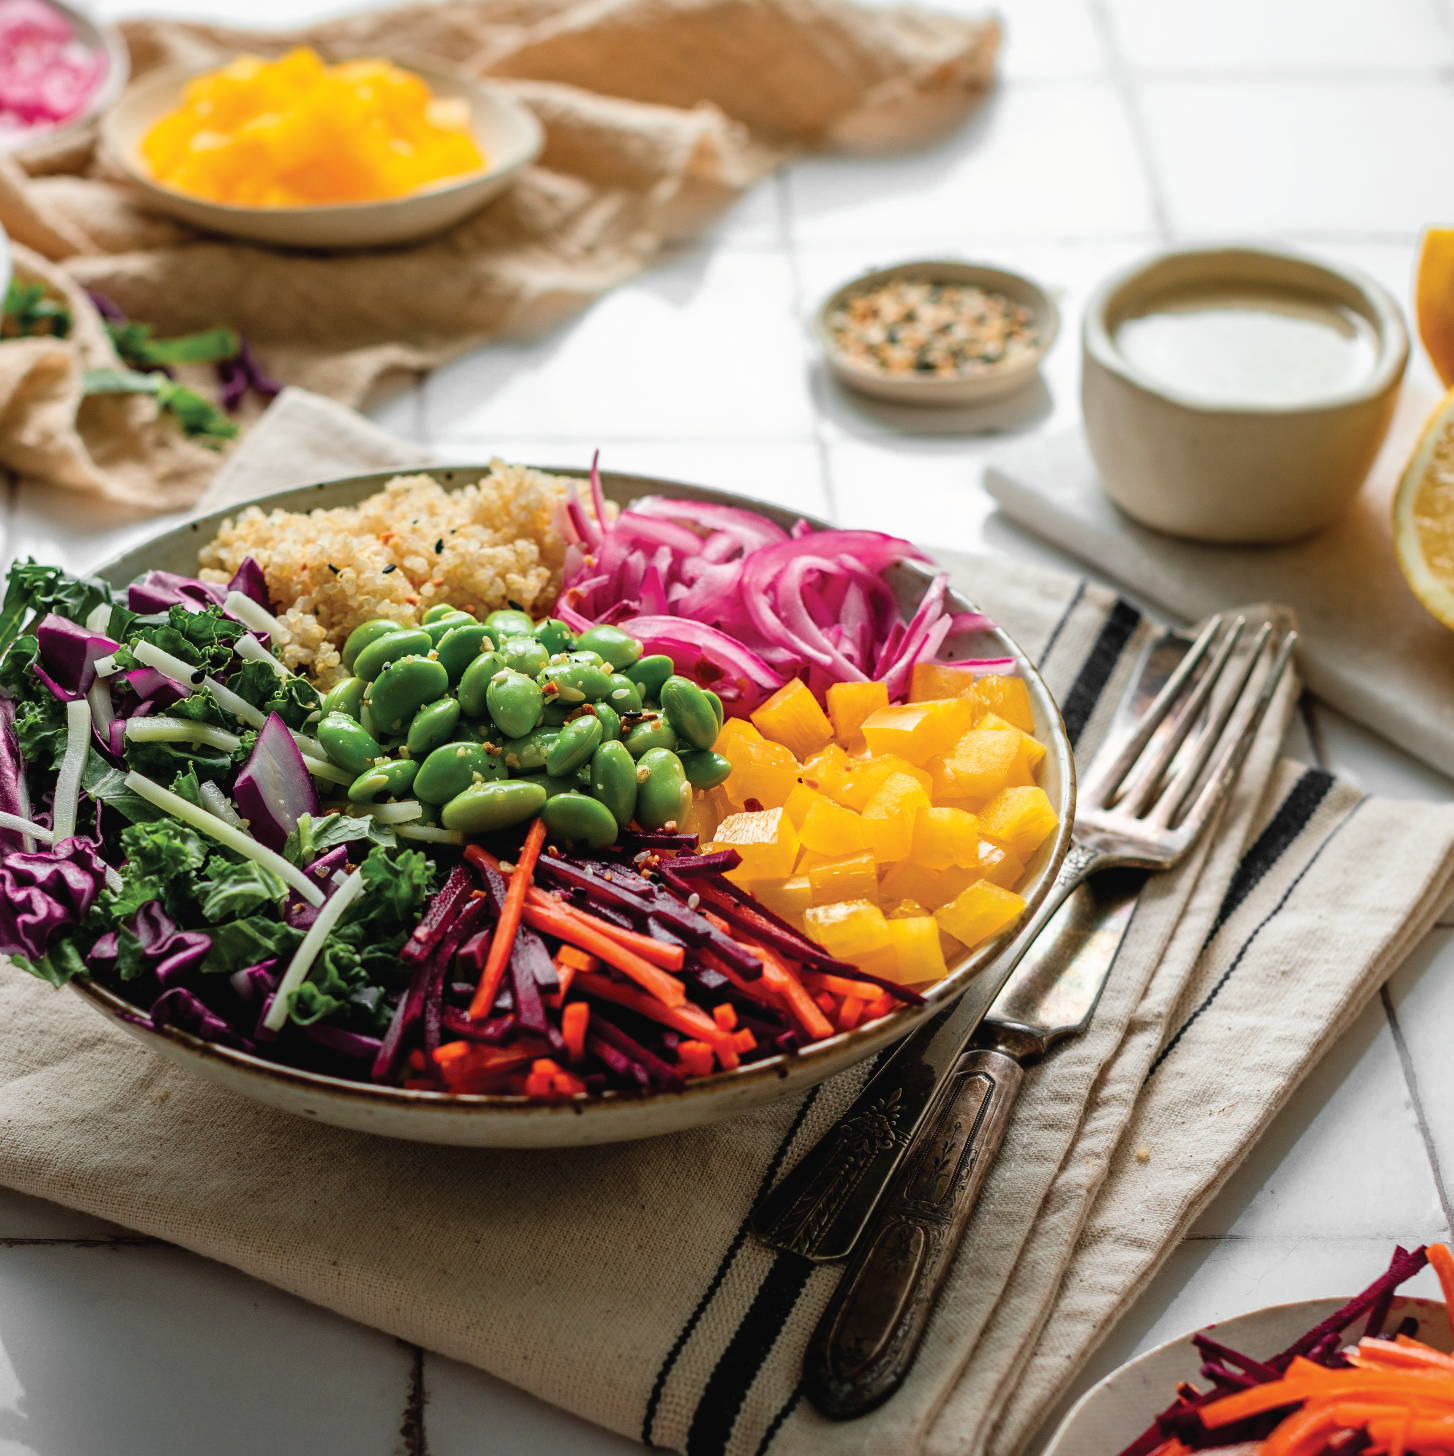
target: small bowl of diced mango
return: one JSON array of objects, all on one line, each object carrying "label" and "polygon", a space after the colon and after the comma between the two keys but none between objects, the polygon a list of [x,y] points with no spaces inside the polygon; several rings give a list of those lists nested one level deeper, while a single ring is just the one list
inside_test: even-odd
[{"label": "small bowl of diced mango", "polygon": [[329,64],[306,46],[272,60],[247,54],[203,73],[168,71],[146,76],[128,91],[103,123],[105,153],[152,206],[199,228],[273,245],[311,249],[346,249],[406,243],[450,227],[484,206],[540,154],[544,131],[534,114],[507,91],[421,68],[404,69],[385,59],[364,58]]}]

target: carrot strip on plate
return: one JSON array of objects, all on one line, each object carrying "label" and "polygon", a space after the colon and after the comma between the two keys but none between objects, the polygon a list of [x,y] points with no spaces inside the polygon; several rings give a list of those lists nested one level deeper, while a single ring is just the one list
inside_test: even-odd
[{"label": "carrot strip on plate", "polygon": [[632,950],[600,932],[597,922],[573,912],[558,901],[550,908],[532,900],[524,905],[523,920],[532,928],[586,950],[631,979],[665,1005],[678,1006],[686,1001],[686,992],[680,980],[646,960]]},{"label": "carrot strip on plate", "polygon": [[[544,843],[545,821],[536,818],[527,832],[519,857],[509,878],[509,883],[477,989],[469,1007],[469,1016],[477,1020],[486,1018],[492,1010],[513,948],[536,862]],[[471,845],[465,850],[465,857],[476,864],[484,857],[496,869],[500,863],[479,846]]]},{"label": "carrot strip on plate", "polygon": [[1440,1285],[1442,1297],[1447,1308],[1454,1312],[1454,1256],[1444,1243],[1433,1243],[1427,1246],[1428,1259],[1436,1274]]},{"label": "carrot strip on plate", "polygon": [[585,1041],[590,1015],[590,1007],[586,1002],[574,1001],[565,1006],[562,1013],[562,1034],[565,1041],[569,1057],[572,1062],[580,1062],[584,1057]]},{"label": "carrot strip on plate", "polygon": [[675,1006],[667,1006],[657,999],[634,989],[619,985],[598,974],[578,973],[575,984],[577,990],[618,1004],[711,1046],[725,1070],[740,1065],[740,1057],[732,1037],[721,1031],[711,1017],[689,1002]]}]

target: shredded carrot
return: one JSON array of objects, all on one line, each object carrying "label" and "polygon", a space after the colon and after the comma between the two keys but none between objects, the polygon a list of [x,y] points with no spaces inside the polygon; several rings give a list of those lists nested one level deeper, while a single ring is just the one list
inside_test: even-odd
[{"label": "shredded carrot", "polygon": [[674,1006],[667,1006],[655,998],[609,980],[603,976],[582,972],[576,978],[576,989],[604,1000],[612,1001],[711,1046],[724,1069],[730,1070],[740,1064],[740,1057],[731,1036],[721,1031],[711,1017],[690,1002]]},{"label": "shredded carrot", "polygon": [[570,967],[574,970],[594,971],[598,969],[600,964],[598,958],[572,945],[567,944],[562,946],[555,956],[559,964]]},{"label": "shredded carrot", "polygon": [[[513,949],[535,866],[544,843],[545,823],[538,818],[531,823],[512,873],[477,989],[470,1005],[468,1016],[477,1020],[486,1018],[491,1012]],[[486,853],[479,846],[471,845],[465,851],[466,857],[477,863]]]},{"label": "shredded carrot", "polygon": [[734,1046],[741,1052],[748,1052],[754,1050],[758,1044],[756,1034],[747,1028],[742,1028],[734,1033],[732,1038]]},{"label": "shredded carrot", "polygon": [[1447,1308],[1454,1312],[1454,1257],[1446,1244],[1434,1243],[1427,1246],[1428,1261],[1437,1275],[1443,1300]]},{"label": "shredded carrot", "polygon": [[566,1005],[562,1013],[562,1035],[565,1041],[570,1062],[579,1062],[584,1058],[585,1040],[591,1010],[587,1002],[575,1001]]},{"label": "shredded carrot", "polygon": [[730,1031],[736,1028],[738,1020],[736,1008],[730,1002],[722,1002],[712,1008],[712,1015],[717,1024],[725,1031]]},{"label": "shredded carrot", "polygon": [[679,1062],[686,1073],[692,1076],[706,1076],[714,1069],[714,1052],[712,1047],[705,1042],[692,1039],[687,1039],[682,1041],[678,1049]]},{"label": "shredded carrot", "polygon": [[537,902],[526,903],[523,912],[524,922],[533,928],[573,944],[598,956],[600,960],[622,972],[657,999],[670,1006],[680,1006],[686,999],[685,990],[680,980],[644,959],[637,953],[600,932],[597,921],[575,913],[557,901],[549,908]]}]

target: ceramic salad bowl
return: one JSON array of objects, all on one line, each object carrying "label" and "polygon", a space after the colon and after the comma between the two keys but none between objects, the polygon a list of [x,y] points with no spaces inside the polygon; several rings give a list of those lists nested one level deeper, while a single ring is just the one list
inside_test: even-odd
[{"label": "ceramic salad bowl", "polygon": [[[84,977],[72,982],[78,992],[130,1034],[201,1076],[275,1108],[355,1130],[430,1143],[511,1147],[584,1145],[658,1135],[713,1121],[807,1088],[854,1064],[901,1036],[951,1000],[997,956],[1011,931],[964,954],[919,1005],[910,1005],[863,1028],[839,1033],[804,1050],[690,1081],[683,1089],[628,1096],[610,1092],[566,1102],[545,1102],[504,1095],[458,1095],[356,1082],[276,1064],[205,1040],[170,1026],[155,1028],[118,994]],[[1060,825],[1032,858],[1021,890],[1030,913],[1045,894],[1067,850],[1074,811],[1073,758],[1059,711],[1033,665],[1008,634],[997,628],[962,634],[948,645],[956,654],[1012,656],[1026,684],[1047,751],[1040,778]],[[200,548],[212,539],[234,507],[173,527],[106,564],[95,574],[120,586],[150,568],[192,574]],[[608,472],[602,476],[607,498],[621,506],[652,492],[752,509],[790,528],[800,513],[727,492],[639,476]],[[402,472],[393,470],[350,477],[281,492],[259,502],[263,507],[296,510],[354,505]],[[903,602],[916,603],[930,578],[920,566],[900,566],[891,579]],[[473,485],[488,473],[488,468],[426,468],[446,489]],[[968,611],[972,605],[950,592],[949,610]],[[554,474],[581,476],[584,472],[561,469]]]}]

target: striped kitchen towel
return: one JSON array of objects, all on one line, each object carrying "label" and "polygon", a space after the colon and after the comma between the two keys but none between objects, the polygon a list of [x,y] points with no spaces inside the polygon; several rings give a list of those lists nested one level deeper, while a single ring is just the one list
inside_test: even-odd
[{"label": "striped kitchen towel", "polygon": [[[798,1394],[801,1353],[839,1273],[756,1245],[746,1225],[754,1201],[836,1117],[861,1085],[866,1069],[719,1126],[636,1144],[540,1154],[398,1144],[306,1123],[194,1081],[111,1027],[80,1001],[18,976],[0,977],[0,1181],[173,1241],[405,1339],[473,1363],[620,1433],[695,1456],[1017,1455],[1081,1364],[1327,1046],[1432,923],[1450,890],[1454,808],[1367,799],[1319,770],[1277,759],[1281,725],[1270,721],[1216,832],[1181,870],[1149,881],[1093,1027],[1030,1076],[1003,1150],[910,1382],[878,1412],[841,1426],[821,1420]],[[956,580],[1040,659],[1081,757],[1093,752],[1153,625],[1111,592],[999,558],[951,558]],[[267,462],[308,472],[287,444],[305,438],[312,405],[298,396],[242,448],[222,481],[234,501],[284,483]],[[398,443],[359,435],[352,457],[358,469],[399,463]],[[1284,723],[1294,704],[1290,684],[1277,707]]]}]

